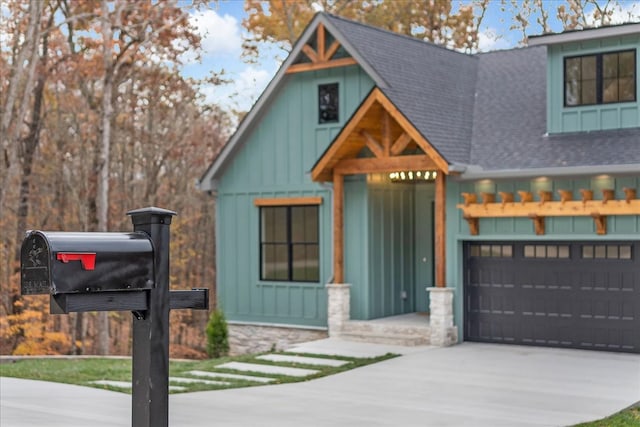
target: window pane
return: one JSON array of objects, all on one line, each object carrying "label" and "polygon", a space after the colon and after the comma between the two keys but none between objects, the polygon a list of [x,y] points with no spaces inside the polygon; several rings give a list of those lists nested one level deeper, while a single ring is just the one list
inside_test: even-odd
[{"label": "window pane", "polygon": [[596,80],[596,57],[594,56],[581,57],[581,81],[590,80]]},{"label": "window pane", "polygon": [[580,101],[580,58],[570,58],[565,61],[565,104],[571,106],[578,105]]},{"label": "window pane", "polygon": [[618,78],[618,54],[616,53],[614,54],[606,54],[602,56],[603,60],[602,61],[603,70],[602,71],[604,78]]},{"label": "window pane", "polygon": [[262,279],[267,280],[288,280],[288,253],[286,244],[264,244],[262,247]]},{"label": "window pane", "polygon": [[315,281],[319,280],[319,270],[318,245],[312,244],[294,244],[292,247],[293,260],[292,267],[292,280],[297,281]]},{"label": "window pane", "polygon": [[617,245],[611,245],[607,246],[607,258],[612,259],[617,259],[619,258],[618,247]]},{"label": "window pane", "polygon": [[490,245],[481,245],[481,256],[484,257],[490,257],[491,255]]},{"label": "window pane", "polygon": [[470,248],[470,256],[473,257],[479,257],[480,255],[480,247],[477,245],[471,245]]},{"label": "window pane", "polygon": [[581,97],[580,104],[594,104],[597,102],[596,91],[596,80],[583,80],[581,84]]},{"label": "window pane", "polygon": [[595,258],[605,258],[606,256],[606,246],[602,245],[597,245],[599,246],[595,246]]},{"label": "window pane", "polygon": [[558,247],[558,257],[561,258],[569,258],[570,254],[569,246],[565,245],[563,245]]},{"label": "window pane", "polygon": [[635,80],[632,76],[631,78],[623,78],[619,79],[619,101],[635,101]]},{"label": "window pane", "polygon": [[499,245],[492,245],[491,248],[491,256],[494,257],[501,257],[501,246]]},{"label": "window pane", "polygon": [[582,249],[582,257],[590,259],[594,257],[594,253],[593,246],[589,245],[585,245]]},{"label": "window pane", "polygon": [[565,62],[565,81],[578,81],[580,78],[580,68],[581,58],[568,58]]},{"label": "window pane", "polygon": [[319,230],[318,223],[318,208],[315,206],[308,206],[304,208],[304,215],[305,219],[304,226],[304,241],[308,243],[317,243]]},{"label": "window pane", "polygon": [[558,256],[558,247],[554,245],[551,245],[547,246],[547,257],[550,258],[557,258]]},{"label": "window pane", "polygon": [[619,100],[618,91],[618,78],[614,79],[603,79],[603,103],[613,102],[617,102]]},{"label": "window pane", "polygon": [[512,257],[513,249],[514,248],[510,245],[503,245],[502,248],[502,256],[505,257]]},{"label": "window pane", "polygon": [[326,123],[337,122],[339,119],[339,102],[338,95],[339,97],[338,84],[337,83],[333,84],[319,85],[319,123]]},{"label": "window pane", "polygon": [[633,51],[629,52],[625,52],[619,53],[619,68],[618,75],[621,77],[633,77],[635,74],[635,55]]},{"label": "window pane", "polygon": [[533,245],[525,245],[524,250],[524,257],[529,258],[531,258],[535,256],[535,252],[534,247]]},{"label": "window pane", "polygon": [[287,232],[286,228],[287,216],[287,207],[261,207],[262,217],[262,243],[283,243],[287,241]]},{"label": "window pane", "polygon": [[546,257],[546,253],[545,246],[543,245],[536,245],[535,248],[535,257],[538,258],[544,258]]},{"label": "window pane", "polygon": [[620,246],[620,259],[631,259],[631,246],[627,245],[622,245],[624,246]]}]

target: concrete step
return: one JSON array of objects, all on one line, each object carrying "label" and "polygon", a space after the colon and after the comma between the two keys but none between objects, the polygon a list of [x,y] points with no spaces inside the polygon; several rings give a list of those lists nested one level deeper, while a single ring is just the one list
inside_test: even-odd
[{"label": "concrete step", "polygon": [[342,332],[338,338],[348,341],[362,342],[378,344],[393,345],[411,347],[425,345],[429,345],[429,338],[426,336],[404,335],[394,334],[366,334],[358,333]]},{"label": "concrete step", "polygon": [[340,335],[342,339],[353,341],[393,345],[410,346],[429,345],[430,329],[428,325],[402,324],[378,322],[356,321],[349,321],[345,325]]}]

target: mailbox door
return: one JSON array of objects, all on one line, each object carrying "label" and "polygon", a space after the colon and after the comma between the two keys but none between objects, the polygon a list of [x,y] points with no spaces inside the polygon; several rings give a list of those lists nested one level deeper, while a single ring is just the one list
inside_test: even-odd
[{"label": "mailbox door", "polygon": [[49,294],[51,289],[51,262],[49,246],[47,240],[41,233],[31,231],[23,241],[21,249],[21,294],[26,295]]}]

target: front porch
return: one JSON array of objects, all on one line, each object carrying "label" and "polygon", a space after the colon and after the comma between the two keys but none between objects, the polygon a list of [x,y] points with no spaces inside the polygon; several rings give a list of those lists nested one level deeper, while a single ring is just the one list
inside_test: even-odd
[{"label": "front porch", "polygon": [[366,321],[350,319],[350,284],[328,284],[328,318],[329,336],[351,341],[365,342],[391,345],[414,346],[424,345],[447,346],[455,344],[458,340],[458,333],[453,321],[453,289],[441,287],[426,288],[430,295],[430,313],[411,313],[375,319]]}]

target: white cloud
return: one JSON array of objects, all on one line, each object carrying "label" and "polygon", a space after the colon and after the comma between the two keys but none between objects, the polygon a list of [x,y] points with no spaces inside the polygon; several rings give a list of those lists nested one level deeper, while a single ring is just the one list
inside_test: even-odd
[{"label": "white cloud", "polygon": [[631,22],[638,22],[638,18],[640,13],[640,4],[634,1],[630,2],[625,2],[618,5],[619,7],[614,9],[614,11],[611,17],[611,24],[619,24]]},{"label": "white cloud", "polygon": [[215,86],[211,85],[204,86],[202,89],[208,103],[214,103],[226,108],[241,111],[248,111],[266,87],[272,76],[267,70],[256,68],[252,66],[247,66],[236,74],[225,76],[231,81],[227,84]]},{"label": "white cloud", "polygon": [[[190,16],[190,23],[196,28],[196,33],[200,35],[201,39],[201,53],[203,58],[210,58],[222,55],[239,56],[241,52],[242,40],[240,29],[240,24],[236,18],[227,14],[221,16],[214,10],[206,10],[196,12]],[[183,56],[183,62],[188,63],[195,61],[195,55],[188,53]]]},{"label": "white cloud", "polygon": [[493,28],[488,28],[478,32],[478,51],[483,52],[506,49],[513,47],[512,45],[504,36],[498,35],[498,31]]}]

